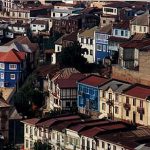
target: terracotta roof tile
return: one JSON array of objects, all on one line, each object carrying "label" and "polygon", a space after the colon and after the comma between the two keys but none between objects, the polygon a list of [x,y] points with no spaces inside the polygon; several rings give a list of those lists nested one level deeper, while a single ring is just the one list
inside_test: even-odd
[{"label": "terracotta roof tile", "polygon": [[148,98],[150,95],[150,87],[149,86],[139,85],[141,84],[137,84],[133,85],[133,86],[129,88],[124,91],[124,94],[135,97],[139,98],[144,99]]},{"label": "terracotta roof tile", "polygon": [[102,84],[107,81],[109,80],[107,78],[95,75],[91,75],[87,77],[85,77],[85,78],[80,80],[79,83],[80,83],[92,86],[96,87]]},{"label": "terracotta roof tile", "polygon": [[15,50],[11,50],[8,52],[0,52],[0,62],[6,62],[19,63],[23,60],[25,59],[25,53],[23,52],[19,52]]},{"label": "terracotta roof tile", "polygon": [[37,118],[31,118],[33,119],[28,119],[21,121],[24,123],[34,125],[41,119]]}]

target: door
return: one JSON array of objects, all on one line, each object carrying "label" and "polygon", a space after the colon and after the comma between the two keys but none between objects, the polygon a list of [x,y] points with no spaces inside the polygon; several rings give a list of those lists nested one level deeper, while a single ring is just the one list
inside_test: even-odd
[{"label": "door", "polygon": [[136,113],[137,112],[133,111],[133,124],[137,123],[136,122]]}]

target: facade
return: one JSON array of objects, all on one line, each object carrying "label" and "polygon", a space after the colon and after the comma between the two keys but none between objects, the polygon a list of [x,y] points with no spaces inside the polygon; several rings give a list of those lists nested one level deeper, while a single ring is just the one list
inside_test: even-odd
[{"label": "facade", "polygon": [[7,52],[0,52],[0,63],[1,67],[0,68],[1,68],[0,75],[1,75],[0,82],[0,87],[16,87],[21,79],[22,81],[23,79],[23,72],[24,72],[26,67],[25,64],[25,53],[23,52],[18,52],[15,50],[11,50]]},{"label": "facade", "polygon": [[113,79],[109,81],[108,82],[101,86],[100,87],[100,113],[102,114],[101,117],[105,117],[104,116],[111,119],[116,119],[121,120],[122,118],[122,114],[123,114],[122,110],[123,106],[122,96],[121,95],[124,90],[131,86],[131,85],[132,84],[128,83],[114,79]]},{"label": "facade", "polygon": [[108,25],[104,27],[103,27],[98,30],[96,30],[94,35],[95,41],[95,62],[97,63],[102,62],[105,58],[106,57],[111,56],[111,52],[109,51],[108,44],[108,39],[111,34],[112,26],[113,25]]},{"label": "facade", "polygon": [[[51,118],[39,119],[35,118],[29,119],[22,121],[24,124],[24,146],[25,150],[32,149],[34,142],[40,141],[46,144],[51,145],[52,149],[56,150],[60,149],[79,150],[83,149],[84,150],[90,150],[103,149],[101,150],[110,149],[122,150],[129,149],[137,149],[141,150],[146,147],[149,148],[149,143],[150,135],[149,137],[150,132],[149,128],[143,127],[138,128],[134,128],[133,126],[123,122],[119,121],[113,121],[105,119],[84,119],[77,115],[62,115]],[[148,139],[143,142],[140,137]],[[137,133],[143,133],[142,135]],[[128,142],[124,142],[125,139]]]},{"label": "facade", "polygon": [[[64,69],[58,73],[56,73],[56,74],[53,78],[48,80],[48,89],[50,94],[49,97],[47,101],[47,110],[66,110],[64,111],[76,110],[77,108],[77,86],[76,82],[80,79],[84,77],[84,75],[80,73],[76,70],[72,68],[68,68]],[[67,74],[67,75],[64,74],[68,73]]]},{"label": "facade", "polygon": [[90,29],[87,29],[84,31],[80,33],[78,33],[78,40],[80,44],[82,47],[82,48],[86,48],[88,51],[88,52],[84,54],[84,56],[87,60],[89,63],[94,63],[95,61],[95,44],[94,33],[97,28],[98,27],[94,27]]},{"label": "facade", "polygon": [[131,33],[132,35],[136,33],[149,33],[149,16],[148,12],[145,13],[135,17],[130,21],[131,29]]},{"label": "facade", "polygon": [[58,18],[66,16],[71,14],[75,15],[80,13],[80,11],[84,8],[75,7],[75,5],[73,4],[59,3],[54,5],[54,9],[51,10],[51,17]]},{"label": "facade", "polygon": [[132,86],[125,90],[122,96],[123,104],[124,108],[123,109],[123,120],[126,120],[130,122],[147,126],[149,126],[149,114],[150,108],[149,91],[150,91],[149,87],[138,84],[136,84]]},{"label": "facade", "polygon": [[37,33],[44,31],[42,32],[47,31],[48,31],[49,27],[48,26],[48,22],[44,20],[36,20],[36,19],[32,21],[30,25],[30,28],[33,34],[39,34]]},{"label": "facade", "polygon": [[134,39],[121,44],[120,43],[119,54],[119,65],[122,67],[133,70],[138,68],[139,66],[139,55],[140,49],[147,48],[145,47],[149,46],[149,42],[150,42],[148,38],[144,38],[146,39],[138,40],[134,40]]},{"label": "facade", "polygon": [[73,44],[75,43],[73,42],[77,42],[77,32],[73,32],[69,34],[65,34],[58,39],[55,43],[55,50],[53,54],[52,55],[52,59],[51,63],[54,64],[56,64],[58,62],[58,58],[60,53],[62,50],[62,48],[68,47],[72,45]]},{"label": "facade", "polygon": [[92,75],[85,77],[85,78],[78,81],[78,109],[80,113],[86,114],[94,117],[98,117],[99,116],[100,108],[99,90],[99,87],[100,85],[105,83],[108,79],[106,79],[106,78],[94,75]]},{"label": "facade", "polygon": [[120,44],[126,42],[131,36],[129,21],[122,21],[119,23],[113,24],[112,34],[113,35],[109,37],[109,50],[110,50],[112,55],[116,52],[120,51],[119,50],[119,48]]}]

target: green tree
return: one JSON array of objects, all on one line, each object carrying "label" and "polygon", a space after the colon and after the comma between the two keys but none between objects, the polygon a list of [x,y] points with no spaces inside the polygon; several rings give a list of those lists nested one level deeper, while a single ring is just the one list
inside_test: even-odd
[{"label": "green tree", "polygon": [[78,43],[80,42],[76,42],[74,43],[69,47],[67,47],[63,48],[61,53],[60,54],[58,62],[59,60],[59,64],[61,68],[68,67],[74,67],[79,70],[82,70],[87,63],[87,59],[83,56],[85,53],[88,53],[88,50],[84,48],[82,48],[80,44]]}]

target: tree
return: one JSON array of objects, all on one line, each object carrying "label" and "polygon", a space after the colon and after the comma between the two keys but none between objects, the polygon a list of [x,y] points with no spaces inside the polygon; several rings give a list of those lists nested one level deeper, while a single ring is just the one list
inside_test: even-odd
[{"label": "tree", "polygon": [[80,42],[74,42],[71,46],[63,48],[61,54],[60,52],[59,61],[58,59],[60,67],[64,68],[65,67],[74,67],[79,70],[82,70],[83,69],[85,64],[87,64],[87,59],[83,57],[85,56],[82,56],[86,53],[84,52],[88,53],[88,50],[84,48],[82,48],[80,44],[78,43]]}]

